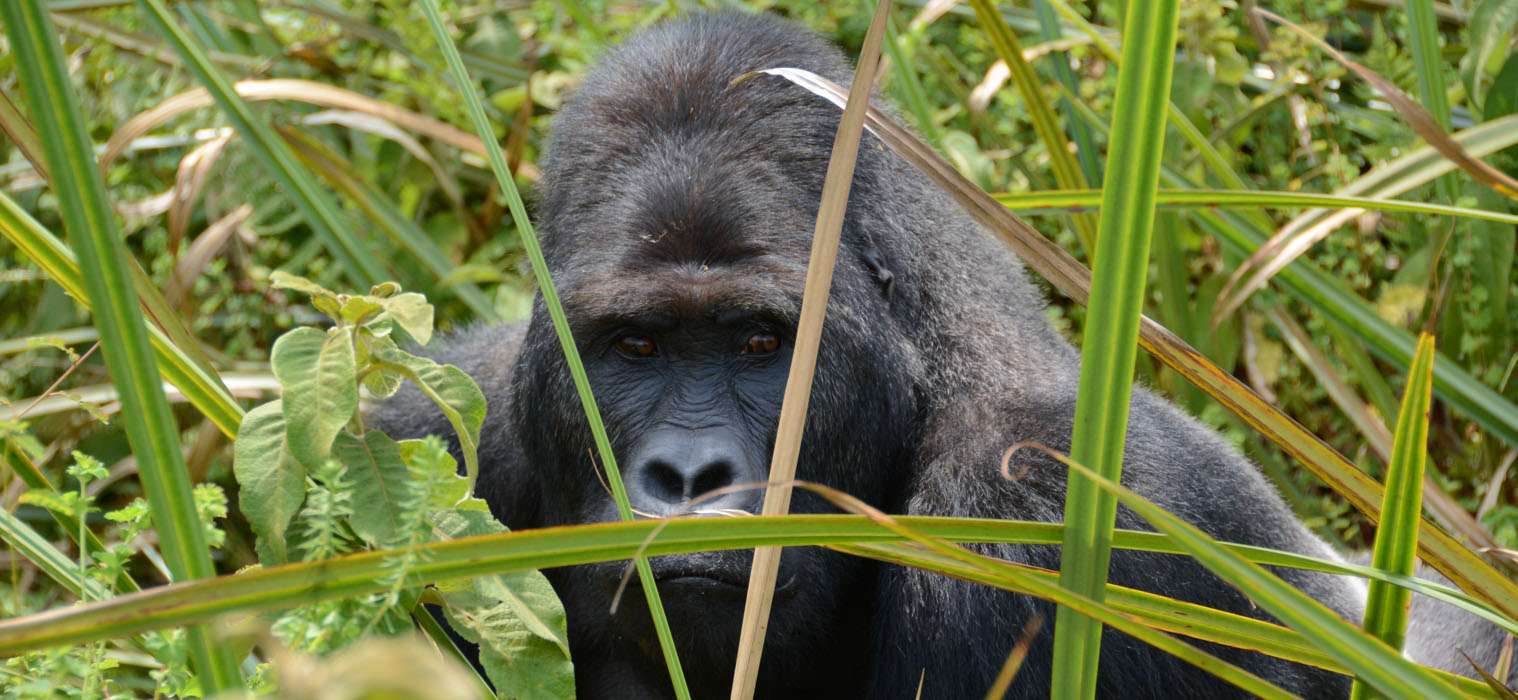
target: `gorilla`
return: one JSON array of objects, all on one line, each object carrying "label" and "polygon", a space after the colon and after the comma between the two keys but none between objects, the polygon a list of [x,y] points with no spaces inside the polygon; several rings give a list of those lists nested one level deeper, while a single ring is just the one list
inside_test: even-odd
[{"label": "gorilla", "polygon": [[[734,79],[753,70],[784,66],[804,68],[847,86],[852,74],[844,55],[817,36],[776,17],[718,13],[693,15],[644,30],[604,56],[556,117],[535,212],[546,255],[636,510],[649,517],[684,513],[692,497],[729,485],[766,480],[819,198],[840,110],[779,78]],[[924,176],[868,135],[859,151],[797,477],[841,489],[889,513],[1060,521],[1067,470],[1042,457],[1020,481],[1002,480],[997,468],[1006,447],[1027,439],[1069,450],[1080,355],[1045,319],[1046,301],[1015,258]],[[1022,699],[1048,696],[1054,606],[1040,600],[921,571],[878,564],[818,548],[784,549],[758,687],[763,697],[910,697],[921,680],[924,698],[978,697],[986,691],[1019,635],[1034,618],[1045,621],[1009,694]],[[572,381],[540,296],[526,324],[466,328],[429,352],[475,376],[491,403],[481,446],[480,492],[507,526],[516,529],[616,520]],[[1302,525],[1259,471],[1215,434],[1147,389],[1134,388],[1123,483],[1220,539],[1332,558],[1335,553]],[[672,692],[642,595],[632,593],[609,611],[625,565],[614,562],[547,571],[567,610],[579,692],[585,698],[668,697]],[[731,679],[751,552],[717,552],[651,559],[691,688],[696,697],[724,697]],[[1099,697],[1234,697],[1242,692],[1191,666],[1109,628],[1103,639]],[[1244,596],[1184,556],[1115,551],[1111,581],[1246,615],[1263,617]],[[1203,647],[1305,697],[1344,697],[1347,677],[1223,646]],[[452,432],[421,395],[408,391],[376,409],[376,424],[399,438]],[[1355,621],[1365,601],[1363,584],[1348,578],[1282,570],[1287,581]],[[1057,546],[977,546],[987,555],[1050,569],[1060,566]],[[742,489],[701,504],[704,509],[757,512],[762,492]],[[1421,657],[1458,669],[1457,638]],[[834,512],[820,498],[798,491],[793,512]],[[1494,651],[1467,638],[1467,651],[1489,665]],[[1119,511],[1118,527],[1147,529],[1132,512]]]}]

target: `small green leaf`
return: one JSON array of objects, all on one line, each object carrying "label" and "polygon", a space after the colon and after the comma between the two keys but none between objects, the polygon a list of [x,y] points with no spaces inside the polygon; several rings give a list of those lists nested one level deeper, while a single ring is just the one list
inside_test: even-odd
[{"label": "small green leaf", "polygon": [[362,324],[372,316],[384,309],[381,299],[369,296],[355,295],[340,295],[338,298],[340,306],[340,319],[349,324]]},{"label": "small green leaf", "polygon": [[305,294],[313,298],[322,297],[330,297],[335,299],[336,293],[304,277],[277,270],[270,273],[270,281],[273,287],[280,289],[287,289]]},{"label": "small green leaf", "polygon": [[419,344],[426,345],[430,340],[434,326],[434,307],[428,303],[423,295],[416,293],[404,293],[383,300],[384,308],[399,325]]},{"label": "small green leaf", "polygon": [[381,298],[388,298],[400,292],[402,288],[398,283],[391,281],[388,281],[372,286],[369,295]]},{"label": "small green leaf", "polygon": [[289,448],[296,458],[309,467],[319,463],[328,455],[333,441],[358,408],[353,328],[336,328],[328,332],[308,327],[291,330],[276,341],[271,352],[271,366],[283,389],[283,402]]},{"label": "small green leaf", "polygon": [[1493,82],[1492,88],[1483,105],[1484,120],[1489,121],[1518,112],[1518,52],[1508,57]]},{"label": "small green leaf", "polygon": [[[574,673],[567,640],[567,622],[563,607],[545,576],[537,571],[524,571],[440,584],[438,588],[446,604],[446,614],[454,629],[467,639],[480,645],[480,659],[490,679],[497,688],[508,688],[515,697],[556,699],[574,696]],[[505,528],[487,513],[474,510],[451,510],[434,514],[436,531],[449,538],[455,538],[504,532]]]},{"label": "small green leaf", "polygon": [[259,406],[246,414],[240,426],[234,446],[233,473],[239,485],[239,506],[257,537],[256,548],[261,562],[267,567],[289,561],[286,532],[292,519],[300,509],[305,499],[306,470],[293,456],[286,446],[286,427],[281,402],[277,400]]},{"label": "small green leaf", "polygon": [[369,543],[382,546],[391,543],[402,524],[402,519],[415,488],[397,443],[382,432],[370,430],[360,438],[347,432],[339,432],[332,446],[332,454],[344,467],[347,481],[352,487],[352,513],[348,520],[355,531]]},{"label": "small green leaf", "polygon": [[404,440],[399,443],[400,454],[416,481],[430,485],[426,507],[429,511],[453,509],[488,510],[483,500],[469,497],[470,488],[467,479],[457,474],[457,463],[447,450],[442,440],[435,436],[417,440]]}]

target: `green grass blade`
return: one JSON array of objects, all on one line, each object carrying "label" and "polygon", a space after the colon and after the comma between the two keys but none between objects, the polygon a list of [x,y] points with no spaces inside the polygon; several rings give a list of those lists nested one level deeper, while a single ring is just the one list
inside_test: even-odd
[{"label": "green grass blade", "polygon": [[[110,597],[112,593],[94,579],[81,577],[78,562],[69,559],[48,540],[6,509],[0,507],[0,539],[49,577],[82,600],[102,600]],[[66,532],[73,530],[73,524],[65,522],[61,529]]]},{"label": "green grass blade", "polygon": [[[1036,73],[1023,57],[1023,49],[1012,30],[990,0],[971,0],[981,26],[990,39],[997,54],[1008,66],[1011,79],[1017,88],[1037,134],[1044,145],[1056,181],[1062,189],[1085,189],[1088,183],[1074,156],[1070,152],[1069,143],[1043,92]],[[1076,232],[1089,259],[1093,255],[1097,241],[1097,223],[1095,217],[1083,213],[1073,216]]]},{"label": "green grass blade", "polygon": [[291,150],[275,133],[273,128],[258,117],[211,60],[205,51],[175,19],[163,0],[138,0],[146,18],[172,47],[207,90],[267,173],[294,202],[305,220],[355,285],[366,287],[388,279],[388,275],[372,253],[353,235],[330,194],[322,190],[308,172],[300,166]]},{"label": "green grass blade", "polygon": [[[1518,225],[1518,215],[1483,209],[1413,201],[1360,196],[1298,192],[1251,190],[1162,189],[1157,194],[1158,207],[1170,209],[1191,209],[1211,207],[1285,209],[1314,207],[1414,213],[1482,220]],[[1097,210],[1101,203],[1101,191],[1089,190],[1059,190],[999,193],[992,195],[1008,208],[1021,213],[1040,213]]]},{"label": "green grass blade", "polygon": [[[1083,333],[1081,371],[1072,441],[1072,458],[1115,481],[1121,471],[1155,209],[1178,17],[1177,0],[1131,4],[1125,20],[1123,67],[1119,73],[1088,313]],[[1061,554],[1061,586],[1101,602],[1107,574],[1117,501],[1090,481],[1070,478],[1065,503],[1066,530]],[[1062,605],[1056,613],[1052,697],[1073,700],[1094,697],[1102,625]]]},{"label": "green grass blade", "polygon": [[[489,163],[503,194],[530,261],[541,294],[571,373],[619,514],[624,521],[634,517],[627,493],[583,364],[534,230],[501,149],[495,145],[494,134],[476,87],[470,78],[456,46],[444,25],[436,0],[422,0],[421,5],[435,41],[443,54],[456,89],[460,92],[474,129],[485,146]],[[655,580],[646,559],[640,557],[635,562],[642,590],[645,595],[676,696],[688,700],[689,693]]]},{"label": "green grass blade", "polygon": [[[39,133],[59,207],[79,258],[86,296],[91,302],[106,361],[119,392],[126,431],[155,520],[164,556],[176,580],[214,577],[215,573],[180,448],[178,431],[163,391],[127,262],[129,255],[112,211],[77,102],[48,16],[38,0],[22,0],[0,4],[31,114],[49,116],[39,122]],[[212,644],[205,629],[196,627],[188,633],[192,661],[208,693],[242,686],[235,660],[226,648]]]},{"label": "green grass blade", "polygon": [[1331,655],[1362,680],[1391,697],[1432,699],[1462,697],[1458,692],[1432,672],[1406,659],[1396,650],[1341,619],[1336,612],[1294,588],[1266,570],[1222,546],[1202,531],[1131,491],[1062,455],[1054,455],[1075,472],[1095,482],[1105,491],[1114,495],[1124,505],[1188,551],[1198,562],[1245,594],[1261,608],[1311,641],[1317,649]]},{"label": "green grass blade", "polygon": [[[1060,84],[1063,88],[1060,105],[1067,114],[1067,125],[1071,138],[1075,142],[1077,159],[1088,184],[1101,185],[1102,177],[1100,154],[1091,131],[1084,122],[1073,114],[1072,96],[1080,93],[1078,81],[1064,52],[1057,51],[1050,54],[1048,59]],[[1045,0],[1034,0],[1034,7],[1039,23],[1041,41],[1053,41],[1061,38],[1062,31],[1053,7]]]},{"label": "green grass blade", "polygon": [[[1443,73],[1444,61],[1440,51],[1438,26],[1432,0],[1407,0],[1408,26],[1421,105],[1435,120],[1443,131],[1448,133],[1452,130],[1451,109]],[[1455,175],[1440,176],[1436,183],[1436,191],[1441,202],[1456,202],[1458,197],[1459,185]]]},{"label": "green grass blade", "polygon": [[[57,488],[27,455],[7,440],[3,446],[4,464],[17,474],[29,491],[36,491],[58,493]],[[83,542],[79,540],[79,530],[58,512],[48,509],[49,513],[59,526],[60,531],[65,532],[76,545],[90,552],[103,552],[106,548],[92,530],[87,529],[83,530]],[[116,580],[116,584],[122,591],[136,591],[141,589],[126,570],[122,570]]]},{"label": "green grass blade", "polygon": [[[732,519],[640,520],[511,532],[424,545],[415,549],[419,565],[412,573],[416,584],[533,569],[627,559],[640,551],[647,556],[768,546],[832,546],[908,542],[907,538],[859,515],[791,515]],[[58,645],[98,640],[205,620],[221,614],[267,611],[382,590],[389,585],[384,577],[386,556],[397,556],[394,550],[247,571],[213,580],[151,590],[130,598],[81,609],[50,611],[0,622],[0,656]],[[924,536],[956,542],[1055,545],[1062,541],[1063,526],[1053,523],[964,518],[900,516],[896,522]],[[1450,588],[1422,580],[1389,575],[1374,569],[1245,545],[1223,544],[1224,548],[1258,564],[1367,577],[1396,583],[1451,603],[1518,632],[1518,623],[1501,617]],[[1187,551],[1165,534],[1117,530],[1114,539],[1115,547],[1181,555]]]},{"label": "green grass blade", "polygon": [[[1372,567],[1405,576],[1413,574],[1417,561],[1418,522],[1421,516],[1424,474],[1426,464],[1435,340],[1433,335],[1425,332],[1419,339],[1414,361],[1410,369],[1394,435],[1392,455],[1388,465],[1385,492],[1373,550]],[[1364,629],[1395,649],[1401,649],[1404,641],[1411,595],[1407,590],[1375,580],[1370,584],[1364,617]],[[1365,684],[1357,680],[1352,691],[1352,698],[1367,698],[1375,695]]]},{"label": "green grass blade", "polygon": [[[234,438],[244,413],[219,378],[203,369],[201,364],[190,357],[156,326],[148,326],[149,339],[157,358],[159,370],[165,380],[177,387],[193,405],[225,435]],[[78,264],[72,251],[4,193],[0,191],[0,233],[43,270],[71,296],[88,309],[90,302]]]}]

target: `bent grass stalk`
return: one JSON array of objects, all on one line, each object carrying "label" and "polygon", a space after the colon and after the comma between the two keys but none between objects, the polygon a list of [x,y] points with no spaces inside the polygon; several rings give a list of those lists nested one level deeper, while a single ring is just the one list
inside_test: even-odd
[{"label": "bent grass stalk", "polygon": [[[436,0],[422,0],[421,5],[436,43],[443,54],[451,77],[462,97],[471,122],[485,147],[488,161],[504,196],[523,245],[529,257],[535,278],[568,365],[620,516],[624,520],[633,520],[632,507],[581,359],[537,238],[504,156],[496,143],[493,131],[477,90],[469,75],[458,50],[444,25]],[[634,561],[676,696],[682,700],[688,700],[689,692],[655,580],[646,558],[640,557]]]}]

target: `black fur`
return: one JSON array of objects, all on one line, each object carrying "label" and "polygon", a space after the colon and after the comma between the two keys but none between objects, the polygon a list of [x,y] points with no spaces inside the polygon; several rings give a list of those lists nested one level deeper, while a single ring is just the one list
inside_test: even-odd
[{"label": "black fur", "polygon": [[[743,333],[772,330],[788,342],[799,306],[813,223],[839,111],[777,77],[729,84],[744,72],[775,66],[800,66],[847,86],[851,76],[845,57],[818,37],[770,16],[696,15],[642,32],[605,56],[557,117],[536,216],[546,253],[625,474],[645,508],[663,509],[640,488],[646,452],[668,448],[648,436],[667,430],[720,430],[727,482],[764,478],[790,343],[770,357],[737,354]],[[1005,482],[996,472],[1002,450],[1023,439],[1069,448],[1079,355],[1044,319],[1045,301],[1014,257],[920,174],[867,135],[861,148],[825,328],[798,477],[843,489],[892,513],[1054,520],[1062,518],[1066,470],[1044,458],[1021,481]],[[984,693],[1025,624],[1036,615],[1046,621],[1010,694],[1030,698],[1048,695],[1053,608],[1040,601],[922,572],[867,563],[813,548],[786,549],[761,674],[761,695],[910,697],[922,677],[924,698],[976,697]],[[492,402],[482,448],[482,494],[512,529],[612,519],[615,511],[597,476],[590,435],[541,298],[526,327],[478,328],[456,335],[435,352],[475,376]],[[1123,483],[1220,539],[1334,557],[1296,518],[1255,468],[1199,423],[1143,388],[1134,391]],[[607,612],[621,563],[548,572],[566,605],[581,697],[665,696],[670,689],[640,594],[632,590],[615,616]],[[698,697],[721,697],[730,680],[749,554],[734,553],[655,560],[687,674]],[[1103,640],[1099,696],[1146,698],[1236,696],[1234,687],[1111,629]],[[1249,601],[1185,557],[1117,551],[1110,567],[1113,582],[1258,617]],[[1307,697],[1343,697],[1348,683],[1342,676],[1209,644],[1206,649]],[[1360,613],[1364,587],[1348,579],[1283,570],[1283,577],[1353,620]],[[449,432],[440,417],[412,392],[380,409],[378,423],[400,436]],[[981,546],[987,555],[1057,569],[1056,547]],[[662,353],[651,361],[624,358],[612,344],[627,333],[657,339]],[[818,499],[798,492],[793,511],[829,511]],[[727,504],[753,510],[757,500],[739,495]],[[1123,509],[1119,527],[1146,527]]]}]

